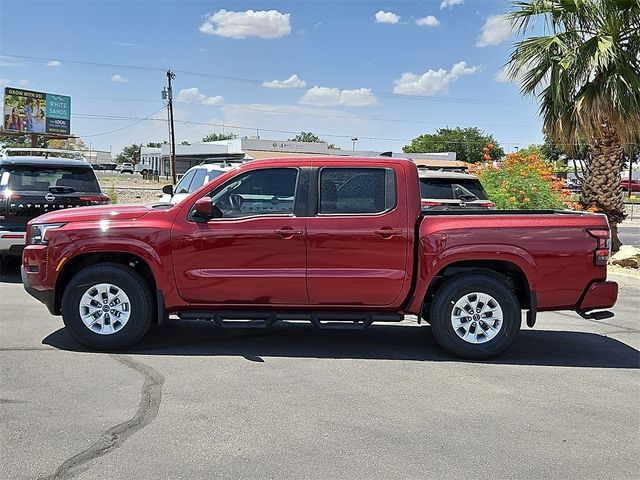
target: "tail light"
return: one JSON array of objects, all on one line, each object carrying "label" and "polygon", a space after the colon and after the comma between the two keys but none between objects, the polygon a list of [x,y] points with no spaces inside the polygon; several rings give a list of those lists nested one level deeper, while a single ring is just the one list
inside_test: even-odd
[{"label": "tail light", "polygon": [[87,202],[92,205],[100,205],[111,204],[110,199],[108,196],[104,195],[93,195],[91,196],[80,196],[80,200],[83,201]]},{"label": "tail light", "polygon": [[478,204],[480,207],[487,208],[494,208],[495,206],[496,205],[492,202],[482,202]]},{"label": "tail light", "polygon": [[11,199],[17,199],[21,198],[21,196],[11,192],[0,192],[0,200]]},{"label": "tail light", "polygon": [[607,264],[610,255],[611,247],[610,229],[588,229],[587,233],[596,239],[597,243],[593,253],[594,265],[603,266]]}]

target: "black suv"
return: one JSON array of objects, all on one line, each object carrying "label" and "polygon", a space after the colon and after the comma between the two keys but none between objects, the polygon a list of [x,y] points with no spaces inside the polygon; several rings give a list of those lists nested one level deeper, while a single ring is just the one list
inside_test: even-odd
[{"label": "black suv", "polygon": [[43,214],[57,210],[76,207],[107,204],[111,202],[109,197],[103,194],[95,174],[89,163],[82,159],[67,159],[60,156],[52,157],[45,149],[33,149],[46,154],[46,156],[9,156],[9,150],[15,149],[8,149],[0,153],[0,255],[21,255],[24,246],[27,221]]}]

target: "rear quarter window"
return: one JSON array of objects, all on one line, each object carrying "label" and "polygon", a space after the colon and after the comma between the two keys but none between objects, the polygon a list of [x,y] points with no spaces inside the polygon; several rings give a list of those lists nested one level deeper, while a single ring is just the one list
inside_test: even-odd
[{"label": "rear quarter window", "polygon": [[15,192],[46,191],[51,187],[70,187],[80,192],[100,193],[100,188],[95,173],[91,167],[50,167],[22,165],[14,165],[10,166],[3,166],[0,175],[0,188],[10,190]]}]

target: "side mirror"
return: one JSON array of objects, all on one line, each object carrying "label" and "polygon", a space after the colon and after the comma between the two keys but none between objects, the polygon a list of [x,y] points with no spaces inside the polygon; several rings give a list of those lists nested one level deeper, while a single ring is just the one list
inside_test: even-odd
[{"label": "side mirror", "polygon": [[173,196],[174,189],[173,191],[173,185],[165,185],[164,187],[163,185],[162,192],[165,194],[172,196]]},{"label": "side mirror", "polygon": [[209,218],[214,214],[214,209],[211,198],[206,196],[199,199],[195,202],[195,215],[202,218]]}]

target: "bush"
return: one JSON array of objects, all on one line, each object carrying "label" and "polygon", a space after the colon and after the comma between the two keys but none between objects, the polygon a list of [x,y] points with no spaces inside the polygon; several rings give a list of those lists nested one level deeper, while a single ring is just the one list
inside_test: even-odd
[{"label": "bush", "polygon": [[568,192],[562,190],[562,180],[553,176],[553,166],[547,162],[541,161],[536,154],[525,157],[519,154],[509,154],[505,160],[496,166],[486,163],[477,167],[474,172],[480,179],[490,198],[499,209],[555,209],[563,207],[562,199]]},{"label": "bush", "polygon": [[110,189],[106,192],[107,196],[110,198],[112,204],[117,204],[118,202],[118,196],[114,186],[113,184]]}]

